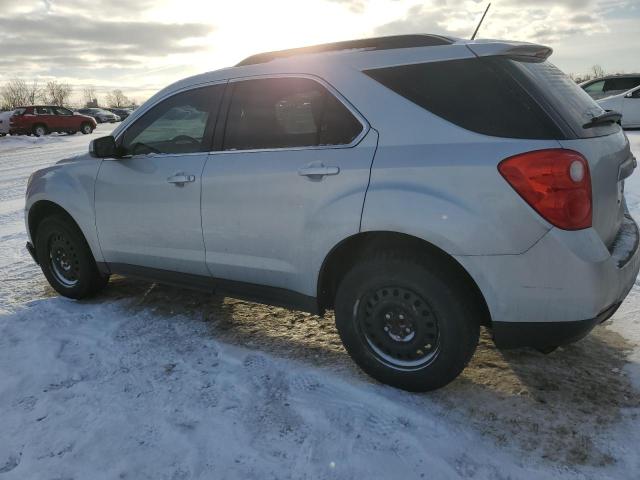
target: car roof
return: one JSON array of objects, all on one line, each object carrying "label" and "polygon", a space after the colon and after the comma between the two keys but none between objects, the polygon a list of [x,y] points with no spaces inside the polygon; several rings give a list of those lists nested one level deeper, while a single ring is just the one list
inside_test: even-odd
[{"label": "car roof", "polygon": [[584,84],[588,83],[592,83],[598,81],[617,78],[631,78],[636,77],[640,78],[640,73],[623,73],[619,74],[613,74],[600,77],[588,80],[582,83]]},{"label": "car roof", "polygon": [[404,48],[427,47],[453,44],[456,39],[439,35],[427,34],[411,34],[369,38],[321,44],[310,46],[270,52],[259,53],[246,58],[234,66],[236,67],[264,63],[277,59],[290,57],[298,55],[332,52],[350,50],[365,50],[369,51],[399,49]]}]

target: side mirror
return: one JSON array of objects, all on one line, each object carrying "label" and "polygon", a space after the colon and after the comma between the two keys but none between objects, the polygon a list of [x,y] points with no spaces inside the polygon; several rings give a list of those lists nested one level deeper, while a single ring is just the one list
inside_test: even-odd
[{"label": "side mirror", "polygon": [[106,136],[95,139],[91,141],[89,147],[89,151],[90,155],[96,158],[113,158],[117,156],[117,149],[114,137],[112,136]]}]

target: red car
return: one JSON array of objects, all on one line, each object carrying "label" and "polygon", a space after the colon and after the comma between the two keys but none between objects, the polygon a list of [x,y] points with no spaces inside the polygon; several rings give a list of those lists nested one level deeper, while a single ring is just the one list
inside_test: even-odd
[{"label": "red car", "polygon": [[89,134],[95,129],[97,125],[94,119],[85,115],[75,114],[70,110],[63,107],[55,106],[29,106],[16,108],[9,122],[9,132],[11,135],[22,134],[33,134],[37,136],[42,136],[52,132],[57,132],[76,133],[79,131],[85,134]]}]

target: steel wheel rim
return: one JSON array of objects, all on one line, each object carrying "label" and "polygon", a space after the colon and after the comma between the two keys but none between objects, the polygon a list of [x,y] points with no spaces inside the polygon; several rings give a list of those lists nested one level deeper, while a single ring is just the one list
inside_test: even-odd
[{"label": "steel wheel rim", "polygon": [[42,127],[37,127],[36,130],[36,135],[39,136],[44,136],[45,132],[44,128]]},{"label": "steel wheel rim", "polygon": [[91,129],[90,130],[90,126],[86,125],[83,127],[83,131],[87,134],[90,133]]},{"label": "steel wheel rim", "polygon": [[49,260],[52,274],[59,283],[68,288],[71,288],[78,284],[79,260],[75,249],[69,240],[61,233],[55,233],[50,237],[49,246]]},{"label": "steel wheel rim", "polygon": [[388,286],[369,291],[359,300],[354,311],[358,331],[365,345],[377,360],[390,367],[398,370],[411,371],[423,368],[435,360],[440,350],[440,338],[438,320],[433,310],[423,297],[409,289],[397,286]]}]

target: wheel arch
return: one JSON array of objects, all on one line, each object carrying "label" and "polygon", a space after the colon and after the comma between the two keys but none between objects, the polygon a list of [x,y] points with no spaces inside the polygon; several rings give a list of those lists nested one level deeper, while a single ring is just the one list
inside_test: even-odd
[{"label": "wheel arch", "polygon": [[435,245],[421,238],[407,234],[390,231],[368,231],[355,234],[343,240],[332,248],[325,258],[319,272],[317,286],[317,296],[319,312],[323,312],[328,309],[332,309],[338,285],[343,277],[351,267],[371,253],[378,250],[385,250],[398,251],[403,253],[412,252],[417,255],[435,260],[456,274],[469,290],[481,316],[481,325],[491,325],[491,319],[490,312],[484,296],[477,283],[469,273],[454,257]]},{"label": "wheel arch", "polygon": [[70,213],[57,203],[47,200],[38,200],[28,209],[27,223],[31,240],[35,242],[38,226],[44,219],[52,215],[57,214],[62,215],[74,224],[83,235],[86,241],[86,236],[78,223]]}]

